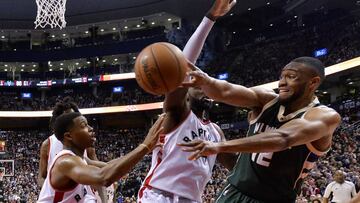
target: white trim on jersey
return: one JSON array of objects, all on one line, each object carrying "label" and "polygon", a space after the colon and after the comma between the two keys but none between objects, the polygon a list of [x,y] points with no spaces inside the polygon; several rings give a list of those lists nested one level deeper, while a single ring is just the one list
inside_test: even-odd
[{"label": "white trim on jersey", "polygon": [[257,121],[262,115],[264,111],[273,105],[278,101],[278,96],[276,97],[267,103],[263,106],[262,110],[256,118],[252,120],[249,120],[249,124],[251,125],[257,122]]},{"label": "white trim on jersey", "polygon": [[171,132],[160,137],[160,142],[164,144],[162,148],[157,148],[153,151],[151,168],[146,178],[143,183],[143,187],[139,190],[139,198],[141,199],[146,188],[154,188],[194,201],[201,202],[201,195],[207,183],[211,179],[212,169],[216,160],[216,155],[212,155],[207,157],[203,157],[195,161],[188,160],[189,152],[185,152],[176,144],[184,142],[190,142],[191,140],[200,139],[216,142],[221,142],[221,136],[215,126],[211,123],[204,124],[192,111],[190,115],[185,119],[181,125]]},{"label": "white trim on jersey", "polygon": [[[96,198],[90,187],[91,186],[78,184],[75,187],[65,191],[59,190],[53,187],[51,182],[52,170],[56,162],[60,157],[65,156],[76,156],[72,151],[68,150],[62,150],[55,156],[53,161],[51,164],[44,183],[39,195],[38,203],[53,203],[57,202],[62,203],[72,203],[76,202],[81,203],[96,203]],[[83,163],[86,163],[85,159]]]}]

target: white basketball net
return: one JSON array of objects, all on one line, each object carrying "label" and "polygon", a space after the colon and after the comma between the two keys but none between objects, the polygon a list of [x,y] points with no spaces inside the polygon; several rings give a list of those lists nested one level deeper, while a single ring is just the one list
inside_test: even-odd
[{"label": "white basketball net", "polygon": [[66,0],[36,0],[37,6],[37,16],[35,22],[35,29],[39,27],[43,28],[48,25],[52,28],[58,27],[61,29],[66,27],[65,15],[66,5]]}]

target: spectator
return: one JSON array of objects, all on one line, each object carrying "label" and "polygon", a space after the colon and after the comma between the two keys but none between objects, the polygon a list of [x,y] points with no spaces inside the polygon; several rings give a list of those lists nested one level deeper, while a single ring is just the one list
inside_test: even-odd
[{"label": "spectator", "polygon": [[332,182],[327,186],[325,191],[323,203],[328,203],[329,201],[329,197],[332,196],[331,201],[331,202],[342,203],[347,203],[352,199],[350,198],[355,197],[356,193],[354,184],[348,181],[345,181],[345,175],[343,171],[339,170],[335,172],[334,177],[334,181]]}]

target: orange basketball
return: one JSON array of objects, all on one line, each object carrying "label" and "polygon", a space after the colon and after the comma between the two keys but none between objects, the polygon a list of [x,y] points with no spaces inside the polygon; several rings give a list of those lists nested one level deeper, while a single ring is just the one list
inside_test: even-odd
[{"label": "orange basketball", "polygon": [[160,95],[171,92],[177,88],[183,81],[185,77],[186,71],[186,60],[181,50],[172,44],[163,42],[159,42],[148,46],[141,51],[138,56],[136,60],[134,69],[137,82],[142,89],[149,93],[156,95]]}]

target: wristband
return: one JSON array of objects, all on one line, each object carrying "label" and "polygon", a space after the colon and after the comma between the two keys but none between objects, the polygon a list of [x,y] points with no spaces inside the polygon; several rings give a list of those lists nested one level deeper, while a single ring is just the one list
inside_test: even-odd
[{"label": "wristband", "polygon": [[212,21],[214,22],[218,19],[216,17],[211,14],[211,12],[207,12],[206,17]]}]

